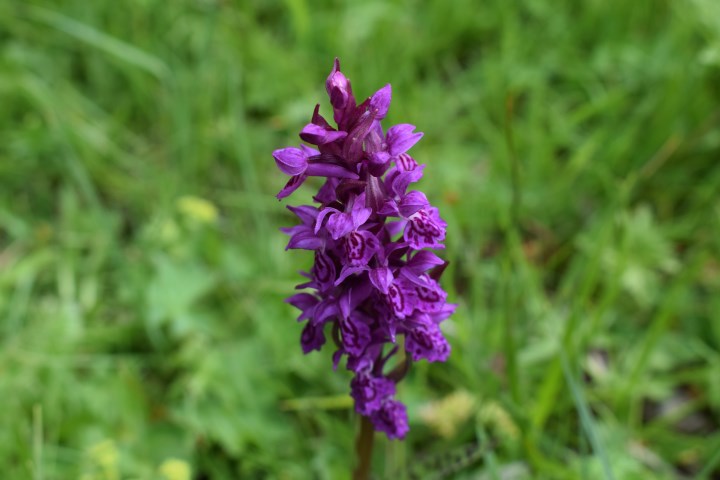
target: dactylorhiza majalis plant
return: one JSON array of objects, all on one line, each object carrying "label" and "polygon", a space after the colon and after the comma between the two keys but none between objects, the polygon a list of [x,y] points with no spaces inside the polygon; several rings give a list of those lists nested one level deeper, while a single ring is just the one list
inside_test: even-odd
[{"label": "dactylorhiza majalis plant", "polygon": [[[411,124],[398,124],[384,130],[382,123],[390,106],[391,88],[388,84],[358,105],[337,58],[325,84],[337,129],[319,114],[320,105],[316,105],[311,121],[300,131],[300,139],[313,146],[288,147],[272,152],[278,168],[291,178],[277,196],[279,200],[291,194],[310,176],[321,177],[324,182],[313,199],[316,204],[288,207],[300,220],[300,225],[281,229],[291,237],[286,249],[314,250],[314,264],[309,272],[301,272],[308,280],[297,287],[313,291],[294,294],[286,300],[301,311],[297,321],[306,321],[301,337],[302,351],[320,350],[329,334],[337,348],[333,357],[335,369],[345,356],[346,367],[355,374],[349,386],[356,411],[371,421],[375,429],[384,432],[391,439],[402,439],[409,430],[405,405],[395,399],[396,384],[404,375],[411,360],[446,361],[451,349],[439,326],[455,310],[455,305],[446,303],[447,294],[437,282],[447,264],[429,249],[442,249],[446,224],[421,191],[407,189],[422,177],[424,165],[419,165],[407,152],[423,136]],[[389,359],[402,347],[405,351],[404,360],[390,372],[386,372]]]}]

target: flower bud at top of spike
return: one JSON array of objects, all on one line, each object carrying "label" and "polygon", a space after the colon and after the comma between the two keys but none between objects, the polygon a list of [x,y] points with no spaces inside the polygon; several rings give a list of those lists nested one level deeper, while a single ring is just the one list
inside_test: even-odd
[{"label": "flower bud at top of spike", "polygon": [[354,99],[350,82],[347,78],[340,70],[340,64],[338,59],[336,59],[332,70],[326,81],[326,90],[330,98],[331,104],[336,111],[342,111],[346,109],[354,103]]}]

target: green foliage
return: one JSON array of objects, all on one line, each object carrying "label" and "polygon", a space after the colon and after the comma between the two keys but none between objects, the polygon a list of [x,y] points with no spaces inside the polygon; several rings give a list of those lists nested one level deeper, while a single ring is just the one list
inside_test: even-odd
[{"label": "green foliage", "polygon": [[379,478],[639,478],[717,477],[720,473],[720,173],[720,14],[716,1],[475,1],[403,0],[365,2],[220,0],[41,1],[0,1],[0,278],[0,470],[5,478],[112,480],[128,479],[347,478],[352,465],[355,424],[346,371],[331,372],[331,351],[302,355],[294,310],[283,301],[311,260],[307,254],[284,251],[286,239],[277,229],[295,220],[273,197],[283,183],[269,152],[290,143],[324,93],[322,83],[337,55],[360,97],[391,81],[395,94],[389,120],[415,123],[427,136],[412,154],[427,167],[422,186],[448,222],[446,286],[460,310],[445,326],[454,351],[447,365],[417,364],[400,388],[400,398],[408,403],[412,431],[404,443],[377,440],[374,470]]}]

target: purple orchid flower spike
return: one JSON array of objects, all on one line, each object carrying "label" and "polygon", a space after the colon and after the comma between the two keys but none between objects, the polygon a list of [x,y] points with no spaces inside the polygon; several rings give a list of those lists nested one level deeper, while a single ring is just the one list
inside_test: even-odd
[{"label": "purple orchid flower spike", "polygon": [[[423,137],[413,124],[399,124],[384,130],[382,124],[391,103],[391,87],[387,84],[360,104],[356,102],[349,79],[340,71],[340,64],[337,59],[326,81],[335,127],[323,117],[316,106],[310,121],[300,132],[300,138],[312,146],[288,147],[274,151],[273,156],[280,171],[291,177],[277,198],[286,198],[311,176],[324,177],[325,181],[313,199],[317,204],[289,208],[300,220],[299,224],[282,230],[290,236],[287,249],[307,249],[315,252],[313,265],[299,289],[310,289],[289,297],[286,301],[301,311],[297,320],[304,323],[300,344],[305,353],[322,348],[331,337],[337,349],[333,357],[335,366],[345,357],[347,369],[354,373],[349,389],[357,412],[392,439],[402,439],[409,431],[406,407],[396,399],[397,385],[411,361],[445,362],[450,354],[450,347],[439,325],[453,313],[455,305],[447,303],[447,295],[438,282],[446,263],[428,249],[443,249],[446,224],[422,191],[407,189],[422,177],[424,169],[407,152]],[[388,367],[402,348],[404,357],[391,372]]]}]

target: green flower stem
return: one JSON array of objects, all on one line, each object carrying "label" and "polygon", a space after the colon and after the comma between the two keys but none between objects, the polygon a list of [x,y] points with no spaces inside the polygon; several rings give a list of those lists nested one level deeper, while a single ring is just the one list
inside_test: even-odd
[{"label": "green flower stem", "polygon": [[364,416],[360,416],[360,431],[356,440],[356,444],[357,466],[353,473],[353,480],[368,480],[370,476],[372,457],[374,430],[373,426],[369,419]]}]

